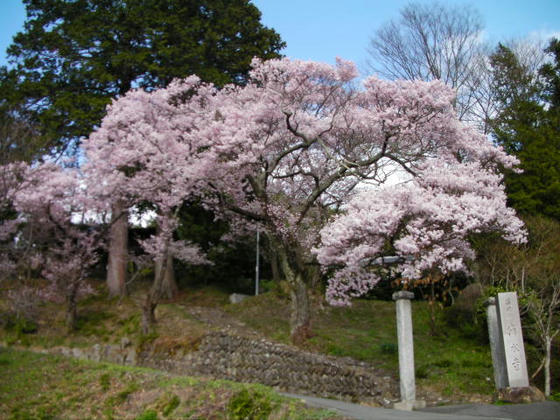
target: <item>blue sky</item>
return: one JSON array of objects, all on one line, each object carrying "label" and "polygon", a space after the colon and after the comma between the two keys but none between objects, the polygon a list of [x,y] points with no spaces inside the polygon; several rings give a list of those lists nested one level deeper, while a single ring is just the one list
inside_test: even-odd
[{"label": "blue sky", "polygon": [[[287,47],[282,53],[292,58],[321,61],[333,63],[337,56],[342,58],[351,60],[361,66],[366,62],[368,40],[376,28],[391,19],[398,17],[399,9],[409,2],[408,0],[253,0],[254,4],[260,9],[263,15],[262,20],[264,24],[275,29],[287,43]],[[560,0],[473,0],[466,3],[475,7],[481,14],[485,24],[485,38],[494,44],[507,39],[534,36],[548,37],[553,34],[560,36]],[[0,65],[6,64],[6,48],[10,44],[14,34],[22,29],[25,18],[24,8],[20,0],[2,0],[0,6]],[[465,1],[447,0],[451,3],[465,4]]]}]

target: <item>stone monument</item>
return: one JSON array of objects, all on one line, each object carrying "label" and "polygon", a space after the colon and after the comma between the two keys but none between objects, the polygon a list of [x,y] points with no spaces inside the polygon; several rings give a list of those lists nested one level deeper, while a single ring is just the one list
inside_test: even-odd
[{"label": "stone monument", "polygon": [[511,388],[520,388],[529,387],[529,383],[520,317],[517,296],[515,292],[498,293],[497,303],[498,321],[505,362],[505,367],[507,378],[507,385]]},{"label": "stone monument", "polygon": [[395,409],[411,411],[414,408],[421,408],[425,407],[425,401],[420,400],[416,400],[415,375],[413,341],[413,332],[411,312],[411,300],[414,299],[414,293],[406,291],[399,291],[392,294],[393,301],[396,301],[396,315],[398,344],[399,366],[400,389],[401,401],[393,405]]},{"label": "stone monument", "polygon": [[517,295],[514,291],[513,292],[499,293],[497,299],[493,298],[488,299],[487,315],[489,336],[491,347],[495,381],[497,392],[495,398],[502,401],[514,403],[540,402],[545,400],[544,394],[535,387],[530,387],[528,376]]},{"label": "stone monument", "polygon": [[487,305],[487,320],[489,337],[494,373],[495,386],[497,390],[507,387],[507,376],[503,343],[500,334],[500,330],[496,305],[496,300],[494,297],[490,297],[486,303]]}]

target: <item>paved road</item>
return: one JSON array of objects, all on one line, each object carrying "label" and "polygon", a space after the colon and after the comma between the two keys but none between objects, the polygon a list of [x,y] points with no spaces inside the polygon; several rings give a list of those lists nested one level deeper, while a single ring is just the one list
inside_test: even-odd
[{"label": "paved road", "polygon": [[285,393],[283,395],[305,401],[308,406],[330,409],[346,417],[363,420],[502,420],[506,419],[521,420],[560,420],[560,403],[552,402],[498,406],[486,404],[475,404],[452,406],[433,407],[417,411],[409,412],[390,409],[370,407],[335,400]]},{"label": "paved road", "polygon": [[429,410],[434,413],[442,413],[462,415],[477,416],[480,418],[497,417],[507,418],[517,420],[560,420],[560,403],[549,401],[539,403],[507,405],[498,406],[496,405],[483,404],[477,405],[473,404],[463,405],[434,407],[422,410],[425,411]]}]

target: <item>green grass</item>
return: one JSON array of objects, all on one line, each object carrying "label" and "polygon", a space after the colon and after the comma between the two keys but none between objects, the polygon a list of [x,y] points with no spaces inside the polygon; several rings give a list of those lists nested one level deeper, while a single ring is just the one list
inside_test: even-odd
[{"label": "green grass", "polygon": [[[81,303],[78,311],[79,329],[70,335],[66,333],[62,308],[49,305],[43,306],[37,333],[25,334],[0,329],[0,342],[38,347],[49,347],[60,345],[74,347],[89,346],[101,342],[119,343],[122,337],[128,337],[137,348],[149,344],[153,351],[171,354],[197,350],[202,337],[212,328],[188,312],[193,306],[219,308],[270,340],[286,343],[290,343],[289,326],[290,311],[289,301],[285,295],[273,292],[250,298],[236,305],[228,304],[227,293],[211,287],[183,291],[177,299],[158,306],[156,313],[158,319],[157,334],[146,336],[140,335],[140,313],[138,296],[121,300],[110,300],[105,296],[92,297]],[[417,380],[420,393],[425,391],[458,401],[490,399],[493,393],[493,375],[489,345],[479,342],[475,335],[463,333],[459,330],[446,325],[441,314],[438,318],[438,335],[432,336],[429,325],[429,306],[423,301],[413,301],[412,306],[414,329],[415,361]],[[395,322],[395,305],[393,301],[356,300],[350,308],[329,307],[316,296],[313,300],[312,330],[315,335],[301,347],[307,350],[365,361],[396,377],[398,370],[398,357]],[[527,343],[526,350],[530,372],[534,371],[540,362],[539,356],[534,347]],[[553,359],[553,392],[558,392],[555,372],[560,372],[560,363]],[[112,382],[108,379],[96,378],[98,386],[107,388]],[[223,324],[224,320],[220,319],[216,326]]]},{"label": "green grass", "polygon": [[[0,342],[4,342],[9,345],[28,346],[49,348],[58,346],[77,347],[89,347],[98,343],[120,343],[122,338],[126,337],[139,347],[148,341],[153,341],[159,336],[163,336],[164,345],[173,345],[172,341],[180,341],[186,337],[189,343],[194,342],[208,331],[206,325],[192,318],[186,311],[185,307],[176,303],[160,304],[156,311],[158,317],[165,321],[158,323],[157,335],[145,336],[140,332],[140,321],[141,317],[140,304],[144,296],[142,290],[135,295],[122,299],[115,298],[111,299],[102,294],[90,297],[78,303],[78,314],[75,331],[68,333],[65,324],[63,306],[45,302],[41,305],[37,334],[25,334],[20,331],[0,328]],[[227,294],[219,295],[213,291],[207,301],[216,305],[227,302]],[[188,296],[191,301],[195,298]],[[176,334],[179,330],[183,334]],[[181,342],[183,348],[185,343]]]},{"label": "green grass", "polygon": [[336,418],[331,412],[307,409],[300,402],[280,396],[269,388],[258,385],[247,385],[224,381],[211,381],[171,375],[153,370],[82,361],[56,356],[39,354],[11,349],[0,348],[0,409],[0,419],[83,419],[87,418],[150,419],[201,418],[236,419],[235,413],[249,413],[250,418],[259,418],[256,414],[267,412],[267,418],[312,419]]},{"label": "green grass", "polygon": [[[493,373],[489,346],[481,344],[474,339],[464,336],[460,332],[445,325],[440,315],[438,322],[438,335],[432,335],[429,326],[428,304],[418,301],[412,303],[416,371],[419,388],[429,389],[445,396],[464,396],[467,400],[469,394],[481,394],[491,396],[493,392]],[[398,357],[396,333],[395,302],[370,300],[356,300],[350,308],[332,307],[324,307],[314,312],[312,324],[315,336],[306,343],[305,348],[335,356],[348,357],[368,362],[395,374],[398,370]],[[241,302],[237,305],[228,305],[227,310],[250,326],[272,339],[289,343],[289,310],[287,301],[278,300],[272,293]]]}]

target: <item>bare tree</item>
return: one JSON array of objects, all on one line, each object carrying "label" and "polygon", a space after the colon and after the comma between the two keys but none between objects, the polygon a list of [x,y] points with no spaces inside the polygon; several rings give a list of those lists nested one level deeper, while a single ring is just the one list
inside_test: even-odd
[{"label": "bare tree", "polygon": [[527,332],[539,345],[539,350],[542,357],[540,365],[532,375],[532,380],[544,369],[545,384],[544,382],[545,395],[550,395],[551,378],[550,369],[553,342],[560,332],[560,241],[560,225],[558,221],[540,216],[533,216],[525,219],[529,234],[529,243],[521,247],[514,246],[494,239],[482,239],[475,246],[480,256],[477,264],[473,266],[475,276],[485,287],[496,286],[509,290],[516,290],[523,297],[521,311],[526,323]]},{"label": "bare tree", "polygon": [[430,4],[410,3],[401,10],[400,19],[391,21],[377,30],[370,40],[368,51],[370,58],[368,64],[370,70],[390,79],[427,80],[439,79],[457,90],[456,109],[460,118],[465,121],[471,119],[471,113],[477,102],[475,94],[483,81],[480,68],[484,66],[485,49],[481,39],[483,24],[479,13],[469,6],[451,5],[435,2]]},{"label": "bare tree", "polygon": [[543,350],[543,359],[539,369],[534,373],[533,378],[544,366],[545,386],[545,396],[550,396],[551,390],[551,377],[550,368],[552,353],[552,344],[554,339],[560,332],[560,325],[558,322],[558,312],[560,308],[560,279],[556,278],[548,287],[542,289],[529,299],[528,307],[528,311],[534,322],[532,327],[537,338]]}]

